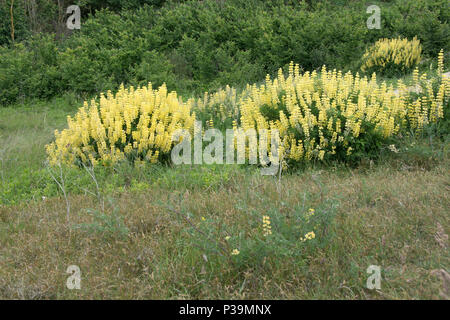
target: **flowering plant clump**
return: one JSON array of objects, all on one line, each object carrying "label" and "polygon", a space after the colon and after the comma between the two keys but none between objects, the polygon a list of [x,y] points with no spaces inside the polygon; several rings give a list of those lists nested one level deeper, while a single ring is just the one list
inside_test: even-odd
[{"label": "flowering plant clump", "polygon": [[[438,80],[431,78],[415,69],[413,73],[413,87],[408,86],[400,79],[395,86],[377,82],[377,77],[375,73],[370,77],[323,68],[320,73],[315,71],[301,74],[299,65],[291,62],[287,76],[281,68],[273,81],[268,74],[262,85],[249,85],[238,95],[235,89],[228,87],[215,93],[205,93],[202,99],[191,98],[185,102],[174,92],[168,93],[165,84],[156,90],[149,87],[124,89],[123,85],[115,96],[110,93],[100,96],[99,102],[85,103],[74,118],[68,117],[68,129],[55,133],[57,139],[47,147],[50,162],[105,164],[110,164],[122,160],[157,162],[167,158],[174,145],[172,135],[178,128],[194,132],[195,119],[202,120],[206,128],[234,129],[235,133],[251,130],[258,132],[266,129],[270,135],[276,129],[279,134],[278,154],[285,164],[313,161],[339,160],[349,162],[365,157],[376,156],[383,146],[391,145],[394,137],[407,132],[421,133],[426,125],[437,122],[444,117],[444,107],[450,95],[450,79],[443,74],[443,50],[438,60]],[[243,140],[235,141],[235,148],[241,149]],[[271,150],[271,140],[267,139],[267,150]],[[247,155],[254,144],[245,148]],[[269,152],[270,160],[273,155]]]},{"label": "flowering plant clump", "polygon": [[440,79],[437,85],[437,94],[433,90],[433,83],[424,73],[417,83],[419,95],[410,93],[403,82],[399,81],[397,90],[385,83],[378,84],[375,72],[370,78],[353,75],[349,72],[345,74],[335,70],[331,71],[323,67],[320,74],[314,71],[300,74],[298,65],[291,64],[286,78],[280,68],[277,79],[271,80],[268,75],[265,84],[252,86],[247,96],[240,104],[240,122],[243,129],[268,130],[279,130],[281,142],[278,152],[284,160],[293,162],[310,161],[316,159],[321,161],[329,159],[349,160],[378,152],[381,146],[403,130],[421,131],[426,124],[436,122],[443,117],[444,99],[450,87],[448,79]]},{"label": "flowering plant clump", "polygon": [[105,95],[101,94],[98,105],[94,99],[89,105],[85,102],[74,118],[68,116],[68,128],[61,132],[55,131],[56,141],[47,146],[47,151],[50,163],[62,162],[67,164],[88,163],[95,165],[100,162],[104,164],[110,164],[125,159],[136,161],[146,161],[154,163],[160,160],[171,151],[173,145],[172,134],[177,129],[192,130],[195,119],[195,114],[191,112],[190,103],[182,103],[175,92],[168,93],[165,84],[156,90],[149,83],[148,87],[125,89],[122,85],[115,96],[109,92]]},{"label": "flowering plant clump", "polygon": [[408,39],[388,39],[384,38],[379,40],[373,45],[367,49],[362,59],[363,63],[361,70],[365,72],[375,72],[395,74],[396,73],[404,73],[411,70],[420,62],[422,49],[420,42],[415,36],[410,42]]},{"label": "flowering plant clump", "polygon": [[272,230],[271,226],[270,217],[268,216],[263,216],[263,234],[264,236],[268,236],[272,234]]}]

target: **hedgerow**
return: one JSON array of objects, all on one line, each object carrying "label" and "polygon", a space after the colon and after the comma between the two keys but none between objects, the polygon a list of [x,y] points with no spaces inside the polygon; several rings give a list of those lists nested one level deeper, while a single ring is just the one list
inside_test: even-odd
[{"label": "hedgerow", "polygon": [[[403,37],[411,39],[416,35],[422,44],[424,61],[435,56],[441,48],[450,53],[450,28],[448,24],[449,10],[445,0],[428,0],[424,1],[400,0],[378,3],[382,10],[382,26],[380,30],[369,30],[366,25],[367,16],[365,3],[354,2],[337,5],[334,1],[313,2],[237,0],[221,1],[208,0],[204,1],[167,2],[159,9],[148,6],[113,12],[107,9],[98,10],[88,18],[83,16],[82,27],[65,40],[56,40],[51,37],[41,37],[39,46],[31,45],[29,41],[17,46],[3,47],[0,52],[0,104],[8,104],[23,98],[44,98],[70,91],[87,98],[108,90],[117,91],[121,83],[137,86],[151,82],[157,87],[165,82],[169,90],[174,90],[183,95],[197,94],[230,84],[238,88],[264,78],[266,74],[275,75],[280,67],[287,67],[290,61],[298,61],[302,70],[319,70],[322,65],[343,70],[358,71],[361,56],[367,48],[381,38]],[[40,50],[41,46],[58,48],[51,55],[52,59],[47,59],[48,54]],[[19,86],[25,79],[34,79],[35,83]],[[25,72],[18,74],[17,68]],[[36,66],[30,60],[39,62]]]}]

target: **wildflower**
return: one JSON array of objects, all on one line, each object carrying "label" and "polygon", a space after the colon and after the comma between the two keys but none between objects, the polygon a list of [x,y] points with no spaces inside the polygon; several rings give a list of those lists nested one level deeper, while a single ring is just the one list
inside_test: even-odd
[{"label": "wildflower", "polygon": [[310,222],[309,221],[312,216],[314,216],[315,212],[315,209],[311,208],[310,208],[308,212],[305,215],[306,222]]},{"label": "wildflower", "polygon": [[232,255],[239,255],[240,253],[241,252],[237,249],[234,249],[231,254]]},{"label": "wildflower", "polygon": [[312,231],[310,232],[306,234],[305,234],[304,238],[302,237],[300,237],[300,241],[304,242],[308,240],[311,240],[315,238],[315,234],[314,231]]},{"label": "wildflower", "polygon": [[443,72],[444,68],[444,54],[443,49],[441,49],[438,55],[438,74],[441,76]]},{"label": "wildflower", "polygon": [[315,234],[312,230],[311,232],[307,233],[305,236],[306,239],[311,240],[315,238]]},{"label": "wildflower", "polygon": [[263,216],[263,234],[264,236],[268,236],[272,234],[271,227],[270,217],[268,216]]},{"label": "wildflower", "polygon": [[347,154],[348,156],[352,154],[352,152],[353,148],[351,147],[350,146],[347,150]]},{"label": "wildflower", "polygon": [[206,218],[202,216],[201,219],[202,221],[206,221]]},{"label": "wildflower", "polygon": [[226,236],[225,239],[227,241],[229,241],[231,237],[230,236]]},{"label": "wildflower", "polygon": [[396,149],[395,145],[389,145],[389,147],[388,147],[390,151],[395,152],[393,153],[398,153],[399,152],[397,148]]},{"label": "wildflower", "polygon": [[114,163],[126,159],[133,159],[133,161],[147,161],[151,163],[156,163],[162,155],[168,154],[173,147],[172,135],[178,129],[190,130],[194,126],[195,114],[191,112],[191,102],[182,102],[174,91],[169,94],[165,85],[153,90],[151,83],[148,86],[136,89],[132,87],[126,89],[122,85],[115,96],[110,91],[105,95],[101,93],[99,102],[92,100],[89,105],[86,101],[74,117],[68,117],[68,128],[60,132],[55,132],[56,140],[46,147],[50,163],[64,162],[71,165],[78,161],[89,162],[94,165],[98,163]]}]

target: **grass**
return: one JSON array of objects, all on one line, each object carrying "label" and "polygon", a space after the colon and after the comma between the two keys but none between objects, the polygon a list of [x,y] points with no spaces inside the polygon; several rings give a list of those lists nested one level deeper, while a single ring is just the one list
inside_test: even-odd
[{"label": "grass", "polygon": [[[437,235],[449,232],[449,162],[445,161],[428,170],[415,168],[394,169],[385,164],[372,169],[316,171],[283,176],[281,182],[237,169],[233,178],[223,187],[190,191],[184,188],[159,188],[136,192],[124,192],[117,196],[111,204],[106,205],[105,214],[114,218],[114,210],[128,230],[125,238],[119,225],[105,224],[106,231],[89,231],[73,226],[94,224],[98,220],[85,210],[93,208],[100,210],[96,197],[82,195],[70,196],[71,207],[70,224],[66,221],[64,200],[54,198],[39,202],[0,208],[1,245],[0,298],[58,299],[74,298],[91,299],[97,298],[202,299],[214,298],[265,299],[437,299],[442,288],[441,280],[432,274],[433,270],[448,270],[449,256],[447,243]],[[335,234],[329,243],[294,258],[277,259],[267,255],[262,263],[240,266],[197,247],[185,245],[193,240],[187,230],[191,225],[165,208],[170,206],[182,212],[191,212],[191,222],[197,226],[215,219],[227,225],[233,236],[242,233],[249,237],[255,236],[251,223],[255,213],[261,216],[268,213],[268,203],[287,214],[303,201],[306,193],[307,199],[306,207],[319,208],[323,201],[329,200],[339,204],[333,229]],[[371,291],[365,288],[366,270],[369,265],[381,265],[383,277],[381,291]],[[82,290],[70,291],[64,286],[68,275],[64,272],[69,265],[78,265],[82,272]],[[318,216],[324,212],[317,210]]]},{"label": "grass", "polygon": [[26,167],[32,169],[40,169],[45,159],[45,153],[43,148],[54,138],[54,130],[64,128],[67,122],[67,115],[75,113],[77,100],[71,96],[67,96],[62,98],[57,98],[49,102],[39,101],[35,101],[20,105],[16,105],[0,108],[0,139],[2,143],[0,147],[0,170],[2,181],[12,178],[18,174]]},{"label": "grass", "polygon": [[[70,210],[68,219],[65,199],[43,164],[45,160],[44,146],[53,138],[53,129],[65,127],[66,115],[75,112],[76,98],[66,97],[48,103],[34,102],[26,105],[0,109],[1,172],[0,199],[0,299],[29,299],[273,299],[441,299],[449,296],[448,285],[436,274],[436,270],[449,271],[448,235],[450,230],[449,211],[450,168],[448,140],[413,138],[398,146],[399,154],[384,149],[379,161],[362,163],[355,169],[334,163],[328,166],[313,165],[302,170],[287,172],[279,178],[261,176],[257,168],[236,166],[136,167],[125,165],[111,169],[95,169],[95,182],[86,170],[64,170]],[[309,230],[304,220],[296,220],[313,207],[317,224],[316,238],[303,244],[291,240]],[[382,272],[381,290],[366,289],[367,269],[370,265],[380,265]],[[66,288],[67,267],[75,264],[81,268],[81,290],[70,290]],[[262,215],[271,216],[273,234],[269,237],[262,236]],[[240,249],[240,255],[231,256],[232,249]]]}]

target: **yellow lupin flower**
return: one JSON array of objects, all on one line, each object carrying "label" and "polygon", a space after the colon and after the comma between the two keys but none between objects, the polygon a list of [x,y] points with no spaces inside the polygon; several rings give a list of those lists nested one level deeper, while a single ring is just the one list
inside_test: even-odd
[{"label": "yellow lupin flower", "polygon": [[300,237],[300,241],[305,242],[309,240],[311,240],[315,239],[316,235],[315,235],[314,231],[312,231],[304,235],[304,237]]},{"label": "yellow lupin flower", "polygon": [[268,216],[263,216],[263,234],[264,236],[268,236],[272,234],[271,225],[270,217]]}]

